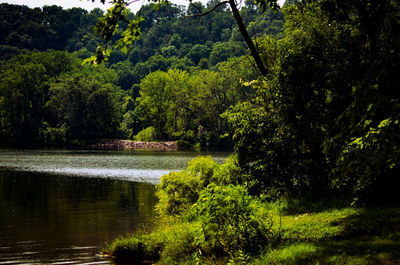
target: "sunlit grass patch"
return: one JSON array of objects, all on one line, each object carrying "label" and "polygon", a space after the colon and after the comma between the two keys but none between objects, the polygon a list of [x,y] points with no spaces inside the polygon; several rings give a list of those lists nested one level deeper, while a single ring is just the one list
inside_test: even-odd
[{"label": "sunlit grass patch", "polygon": [[282,203],[280,209],[277,204],[268,207],[273,213],[274,233],[281,233],[282,237],[276,248],[267,250],[261,255],[254,258],[254,264],[400,264],[400,208],[383,208],[371,207],[357,208],[349,207],[339,208],[326,207],[327,210],[310,207],[308,211],[304,208],[299,210],[285,212],[286,204]]},{"label": "sunlit grass patch", "polygon": [[309,264],[315,254],[319,250],[314,244],[310,243],[297,243],[287,246],[283,246],[265,253],[255,260],[253,264],[257,265],[268,264]]}]

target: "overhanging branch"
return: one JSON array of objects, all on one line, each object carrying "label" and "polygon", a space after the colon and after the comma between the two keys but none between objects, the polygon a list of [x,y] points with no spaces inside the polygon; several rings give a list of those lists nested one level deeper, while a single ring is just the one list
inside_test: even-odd
[{"label": "overhanging branch", "polygon": [[[199,17],[207,15],[213,12],[214,10],[223,5],[225,5],[229,3],[229,1],[222,1],[217,4],[212,8],[204,12],[202,12],[198,14],[196,14],[185,16],[183,17]],[[200,10],[195,6],[200,12],[202,10]]]}]

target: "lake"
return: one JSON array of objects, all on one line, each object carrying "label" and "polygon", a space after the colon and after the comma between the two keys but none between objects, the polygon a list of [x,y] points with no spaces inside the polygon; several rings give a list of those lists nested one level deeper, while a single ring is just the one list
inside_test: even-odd
[{"label": "lake", "polygon": [[[98,255],[105,242],[109,242],[121,235],[125,235],[152,224],[154,217],[154,207],[156,200],[154,195],[155,187],[161,176],[171,171],[184,169],[189,161],[200,154],[191,152],[102,151],[72,150],[0,150],[0,264],[111,264],[113,262]],[[221,164],[228,155],[224,153],[212,153],[213,158]]]}]

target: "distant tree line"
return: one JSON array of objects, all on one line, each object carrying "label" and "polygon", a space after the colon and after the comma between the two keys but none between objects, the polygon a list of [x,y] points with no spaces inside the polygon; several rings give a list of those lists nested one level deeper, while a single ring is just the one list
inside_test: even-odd
[{"label": "distant tree line", "polygon": [[[154,4],[145,5],[135,14],[127,14],[131,19],[141,15],[147,18],[141,23],[141,36],[133,45],[127,54],[114,47],[108,61],[103,66],[92,69],[81,66],[82,60],[90,56],[96,49],[99,38],[94,35],[93,28],[104,11],[96,8],[91,12],[78,8],[64,10],[60,7],[52,6],[31,9],[25,6],[0,4],[0,17],[3,22],[0,29],[1,102],[0,100],[1,145],[53,145],[80,144],[104,138],[121,138],[149,140],[178,140],[184,148],[219,148],[232,146],[231,138],[228,134],[229,125],[220,116],[227,108],[254,96],[254,92],[239,81],[257,79],[256,73],[245,56],[246,51],[229,10],[221,7],[208,16],[189,17],[194,13],[212,6],[211,2],[205,6],[200,3],[193,3],[186,8],[174,5],[163,5],[156,9]],[[270,11],[261,13],[252,2],[248,1],[240,11],[253,36],[261,36],[266,33],[273,33],[280,39],[283,35],[283,14]]]}]

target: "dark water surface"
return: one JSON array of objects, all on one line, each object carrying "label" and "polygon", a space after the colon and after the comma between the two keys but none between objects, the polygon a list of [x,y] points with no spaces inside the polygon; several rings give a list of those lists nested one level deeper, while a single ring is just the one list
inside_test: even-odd
[{"label": "dark water surface", "polygon": [[[183,169],[189,160],[196,156],[196,153],[171,153],[88,151],[28,151],[0,150],[0,264],[110,264],[111,260],[106,260],[98,255],[105,242],[111,242],[115,237],[133,232],[143,224],[151,224],[154,217],[153,211],[156,200],[154,193],[154,184],[158,183],[161,176],[169,171]],[[218,153],[215,157],[218,162],[222,162],[227,155]]]}]

